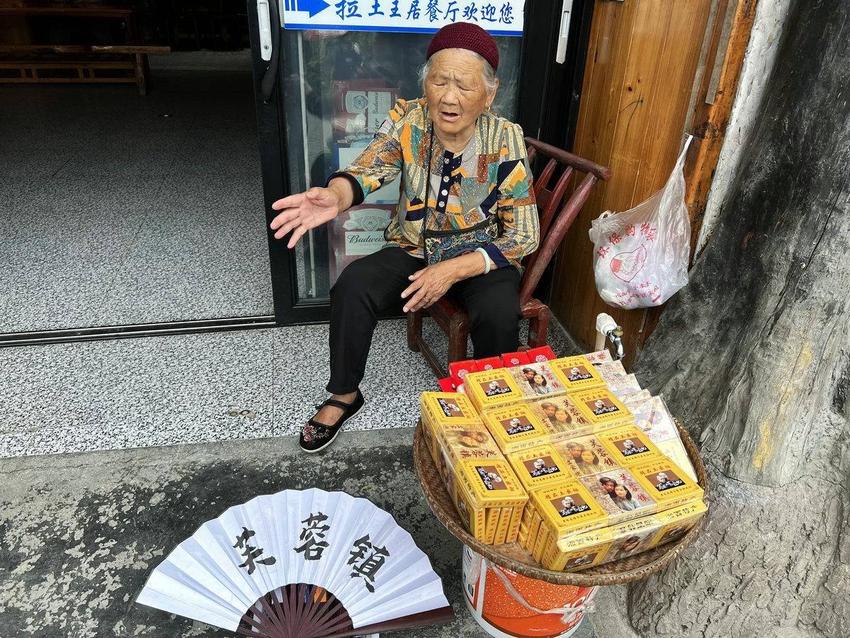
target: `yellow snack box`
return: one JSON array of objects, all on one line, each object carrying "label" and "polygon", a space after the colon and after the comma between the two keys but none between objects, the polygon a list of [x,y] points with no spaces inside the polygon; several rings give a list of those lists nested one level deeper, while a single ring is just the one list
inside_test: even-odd
[{"label": "yellow snack box", "polygon": [[487,430],[482,426],[451,426],[441,429],[433,438],[433,446],[430,451],[436,467],[446,484],[447,492],[454,497],[456,475],[454,469],[461,461],[474,459],[483,462],[498,460],[503,461],[504,457]]},{"label": "yellow snack box", "polygon": [[491,410],[482,415],[483,422],[492,435],[500,449],[506,454],[518,450],[533,446],[547,441],[552,431],[531,405],[521,403]]},{"label": "yellow snack box", "polygon": [[688,476],[692,480],[696,482],[697,480],[696,472],[684,446],[684,445],[678,437],[657,443],[656,445],[662,454],[676,463]]},{"label": "yellow snack box", "polygon": [[578,552],[595,552],[605,549],[605,553],[594,565],[606,563],[635,555],[653,548],[662,542],[667,542],[679,538],[699,522],[706,511],[706,505],[701,501],[697,501],[669,510],[597,530],[574,535],[558,540],[554,549],[550,548],[543,556],[543,563],[548,569],[559,570],[566,569],[566,563]]},{"label": "yellow snack box", "polygon": [[455,467],[456,489],[465,492],[468,497],[468,501],[477,509],[483,509],[494,507],[523,507],[528,500],[528,496],[508,463],[503,459],[481,461],[476,459],[460,461]]},{"label": "yellow snack box", "polygon": [[458,393],[434,392],[423,392],[420,396],[420,409],[424,425],[434,430],[450,425],[471,425],[480,424],[480,418],[472,404],[464,394]]},{"label": "yellow snack box", "polygon": [[549,364],[561,381],[567,392],[572,392],[605,386],[606,384],[599,372],[587,357],[583,355],[579,355],[551,360]]},{"label": "yellow snack box", "polygon": [[598,435],[588,435],[557,442],[554,447],[563,457],[572,473],[577,477],[582,477],[617,468],[618,464],[614,459],[607,447],[603,445]]},{"label": "yellow snack box", "polygon": [[505,542],[508,543],[517,542],[520,531],[522,515],[525,507],[513,507],[511,510],[511,515]]},{"label": "yellow snack box", "polygon": [[598,528],[606,525],[608,518],[604,510],[587,489],[577,480],[566,480],[557,484],[535,490],[530,493],[530,498],[541,518],[541,526],[549,530],[554,538],[560,538],[570,534]]},{"label": "yellow snack box", "polygon": [[562,571],[578,571],[596,566],[602,562],[607,551],[607,546],[604,546],[599,549],[583,550],[579,550],[569,553],[564,557]]},{"label": "yellow snack box", "polygon": [[485,509],[485,531],[484,542],[491,545],[495,543],[495,537],[502,508],[494,507]]},{"label": "yellow snack box", "polygon": [[686,473],[671,460],[662,456],[646,463],[632,467],[630,471],[657,503],[659,511],[671,508],[691,501],[703,499],[704,493],[701,487],[688,477]]},{"label": "yellow snack box", "polygon": [[[600,564],[605,554],[600,552],[611,545],[614,535],[612,527],[605,527],[599,529],[572,535],[563,539],[555,539],[548,546],[541,558],[541,563],[548,569],[557,571],[567,569],[566,565],[572,559],[580,555],[594,553],[593,564]],[[579,567],[589,567],[590,564],[579,563]]]},{"label": "yellow snack box", "polygon": [[523,394],[510,370],[505,368],[495,369],[467,374],[464,380],[464,386],[467,396],[478,411],[482,413],[491,409],[518,402],[523,400]]},{"label": "yellow snack box", "polygon": [[498,545],[505,543],[508,535],[508,531],[512,514],[514,510],[513,508],[500,508],[494,542],[493,544]]},{"label": "yellow snack box", "polygon": [[542,396],[555,396],[565,393],[567,390],[563,384],[561,378],[551,366],[549,361],[542,361],[509,368],[525,398],[529,399],[538,398]]},{"label": "yellow snack box", "polygon": [[652,441],[635,426],[623,426],[604,431],[597,435],[599,440],[613,458],[617,465],[627,467],[643,463],[661,454],[658,448]]},{"label": "yellow snack box", "polygon": [[611,392],[604,388],[599,388],[572,393],[570,397],[586,420],[594,426],[606,426],[611,427],[619,425],[634,424],[633,416],[627,407]]},{"label": "yellow snack box", "polygon": [[544,424],[550,428],[551,432],[549,438],[552,442],[592,433],[594,431],[594,427],[581,412],[570,394],[561,396],[535,400],[528,403]]},{"label": "yellow snack box", "polygon": [[657,514],[651,517],[660,523],[658,532],[647,545],[647,549],[679,539],[699,523],[707,511],[707,506],[701,499]]},{"label": "yellow snack box", "polygon": [[508,455],[508,459],[523,486],[529,491],[540,487],[557,483],[565,479],[574,478],[565,461],[552,444],[548,444],[514,452]]},{"label": "yellow snack box", "polygon": [[[607,524],[611,525],[651,514],[664,508],[648,491],[645,484],[637,479],[632,468],[617,467],[597,474],[581,477],[580,482],[587,488],[609,517]],[[656,460],[664,457],[656,456]]]}]

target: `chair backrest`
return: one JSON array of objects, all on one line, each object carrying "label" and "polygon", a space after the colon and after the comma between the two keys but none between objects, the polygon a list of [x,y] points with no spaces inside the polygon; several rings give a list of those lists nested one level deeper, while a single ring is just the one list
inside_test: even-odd
[{"label": "chair backrest", "polygon": [[[533,184],[540,220],[540,244],[537,251],[526,258],[523,265],[525,269],[520,286],[520,303],[525,304],[531,297],[545,270],[559,246],[564,236],[587,200],[594,185],[599,179],[608,180],[611,175],[610,169],[533,138],[526,137],[525,141],[530,165],[538,157],[549,158],[539,175],[534,177]],[[583,180],[572,192],[568,199],[566,198],[575,170],[586,174]],[[562,170],[559,177],[555,178],[560,166]]]}]

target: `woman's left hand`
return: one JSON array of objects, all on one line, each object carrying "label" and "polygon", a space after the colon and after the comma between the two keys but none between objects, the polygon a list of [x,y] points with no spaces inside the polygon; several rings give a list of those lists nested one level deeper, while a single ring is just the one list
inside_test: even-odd
[{"label": "woman's left hand", "polygon": [[456,266],[448,261],[430,265],[410,276],[412,284],[401,293],[401,297],[407,300],[403,308],[404,312],[414,312],[423,308],[427,308],[441,298],[458,279]]}]

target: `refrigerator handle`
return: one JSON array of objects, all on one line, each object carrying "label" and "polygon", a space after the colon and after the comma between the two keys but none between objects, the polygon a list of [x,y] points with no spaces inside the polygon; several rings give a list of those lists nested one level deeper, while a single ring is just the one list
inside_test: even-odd
[{"label": "refrigerator handle", "polygon": [[573,0],[562,0],[562,8],[557,43],[557,47],[555,61],[559,64],[563,64],[566,59],[566,52],[569,34],[572,9],[573,7]]},{"label": "refrigerator handle", "polygon": [[279,65],[280,34],[281,30],[277,0],[257,0],[258,23],[259,31],[260,53],[263,60],[269,62],[261,81],[261,92],[264,103],[270,103],[278,75]]}]

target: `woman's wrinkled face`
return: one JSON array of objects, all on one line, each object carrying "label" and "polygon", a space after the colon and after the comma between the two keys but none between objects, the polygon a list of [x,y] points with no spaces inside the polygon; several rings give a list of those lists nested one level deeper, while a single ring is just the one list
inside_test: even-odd
[{"label": "woman's wrinkled face", "polygon": [[484,80],[484,62],[465,49],[443,49],[432,56],[430,69],[425,81],[425,96],[437,133],[445,137],[453,137],[465,138],[472,134],[476,120],[491,104],[495,94],[489,96]]}]

